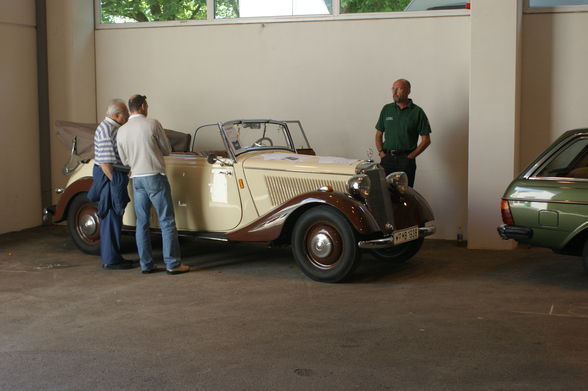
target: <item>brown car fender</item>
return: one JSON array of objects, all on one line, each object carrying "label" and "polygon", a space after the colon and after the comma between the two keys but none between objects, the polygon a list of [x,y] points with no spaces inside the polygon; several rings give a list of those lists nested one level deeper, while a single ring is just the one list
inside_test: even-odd
[{"label": "brown car fender", "polygon": [[285,227],[305,211],[314,206],[319,205],[329,205],[340,211],[360,234],[367,235],[376,232],[380,230],[376,221],[369,211],[366,205],[345,194],[337,192],[321,191],[306,193],[293,198],[287,202],[273,209],[248,225],[244,227],[227,233],[226,236],[230,241],[272,241],[278,239],[282,234]]},{"label": "brown car fender", "polygon": [[70,184],[65,190],[61,196],[56,206],[55,212],[53,216],[54,221],[57,222],[63,221],[67,216],[67,208],[71,200],[78,194],[82,192],[88,192],[93,182],[93,177],[83,177]]},{"label": "brown car fender", "polygon": [[395,229],[403,229],[415,225],[421,226],[430,221],[434,221],[434,215],[432,209],[429,204],[423,196],[412,188],[408,187],[403,194],[396,192],[392,196],[392,201],[394,217]]}]

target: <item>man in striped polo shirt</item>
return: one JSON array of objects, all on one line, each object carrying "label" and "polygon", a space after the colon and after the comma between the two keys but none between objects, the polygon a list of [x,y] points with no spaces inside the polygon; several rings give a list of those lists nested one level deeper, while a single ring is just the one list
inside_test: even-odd
[{"label": "man in striped polo shirt", "polygon": [[122,163],[117,148],[116,138],[119,127],[128,121],[129,113],[126,105],[122,99],[115,99],[110,102],[104,119],[97,127],[94,138],[95,165],[93,169],[93,184],[88,194],[88,199],[98,203],[98,216],[100,220],[100,249],[103,269],[129,269],[134,267],[133,263],[122,258],[120,249],[122,222],[122,217],[129,198],[127,189],[129,168]]}]

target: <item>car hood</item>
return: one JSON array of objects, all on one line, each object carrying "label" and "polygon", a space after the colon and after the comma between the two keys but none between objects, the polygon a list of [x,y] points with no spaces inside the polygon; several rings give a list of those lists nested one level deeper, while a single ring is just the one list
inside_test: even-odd
[{"label": "car hood", "polygon": [[273,152],[261,152],[254,155],[245,157],[243,164],[243,169],[262,169],[283,170],[292,172],[307,173],[342,174],[355,175],[355,168],[362,160],[328,156],[315,156],[291,153],[292,152]]}]

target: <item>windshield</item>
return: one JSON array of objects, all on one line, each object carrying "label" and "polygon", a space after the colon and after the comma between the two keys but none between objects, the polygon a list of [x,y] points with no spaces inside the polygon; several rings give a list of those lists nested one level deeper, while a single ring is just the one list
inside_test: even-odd
[{"label": "windshield", "polygon": [[222,127],[231,148],[236,156],[242,153],[252,150],[277,149],[294,150],[287,126],[284,122],[259,120],[261,121],[247,120],[249,121],[232,121],[224,123]]}]

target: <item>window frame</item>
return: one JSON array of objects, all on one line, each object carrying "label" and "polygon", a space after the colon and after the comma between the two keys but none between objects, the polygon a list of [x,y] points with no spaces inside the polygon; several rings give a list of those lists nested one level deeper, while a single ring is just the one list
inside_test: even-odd
[{"label": "window frame", "polygon": [[524,5],[523,12],[529,14],[534,14],[557,13],[577,13],[588,12],[588,5],[565,5],[555,6],[533,7],[530,6],[530,0],[525,0]]},{"label": "window frame", "polygon": [[150,22],[115,23],[103,24],[100,22],[101,18],[101,9],[100,0],[94,0],[94,21],[96,30],[100,30],[134,28],[149,28],[183,26],[203,26],[218,25],[241,24],[258,24],[281,23],[331,21],[354,20],[372,20],[385,19],[408,18],[451,17],[470,15],[470,9],[453,9],[445,10],[398,12],[384,12],[340,14],[340,0],[332,0],[332,13],[328,15],[273,16],[269,17],[249,17],[218,19],[214,18],[214,0],[206,0],[207,12],[207,18],[198,20],[162,21]]}]

